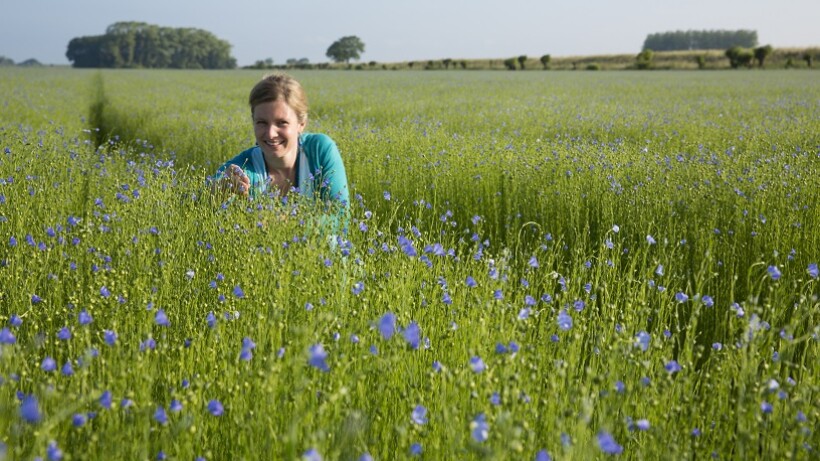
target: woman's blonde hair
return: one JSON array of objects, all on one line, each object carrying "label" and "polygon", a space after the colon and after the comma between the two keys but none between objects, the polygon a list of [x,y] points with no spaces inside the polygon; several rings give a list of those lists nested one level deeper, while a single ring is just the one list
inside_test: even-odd
[{"label": "woman's blonde hair", "polygon": [[284,101],[296,113],[298,121],[307,123],[308,111],[308,101],[302,86],[292,76],[282,73],[277,73],[264,76],[252,89],[249,96],[249,103],[252,113],[257,105],[278,100]]}]

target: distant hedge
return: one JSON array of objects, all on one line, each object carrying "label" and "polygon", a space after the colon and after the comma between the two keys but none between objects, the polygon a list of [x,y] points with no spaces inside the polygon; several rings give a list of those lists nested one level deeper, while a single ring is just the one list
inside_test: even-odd
[{"label": "distant hedge", "polygon": [[686,31],[679,31],[655,33],[648,35],[643,45],[643,50],[664,51],[698,50],[717,49],[726,49],[736,46],[747,48],[753,48],[757,46],[758,42],[757,32],[752,30],[738,30],[734,31],[724,30],[709,30],[699,31],[690,30]]}]

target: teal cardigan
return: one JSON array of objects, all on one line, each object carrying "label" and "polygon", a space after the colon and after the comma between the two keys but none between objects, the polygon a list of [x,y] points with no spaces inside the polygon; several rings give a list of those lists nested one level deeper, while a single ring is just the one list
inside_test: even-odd
[{"label": "teal cardigan", "polygon": [[[334,141],[328,135],[313,133],[303,133],[299,139],[299,146],[296,163],[296,183],[294,187],[297,192],[306,198],[316,198],[316,193],[322,202],[335,202],[339,212],[332,220],[332,226],[337,232],[341,217],[344,222],[349,204],[349,192],[345,168],[339,151]],[[268,174],[263,155],[258,145],[242,152],[219,167],[213,179],[218,179],[231,164],[241,167],[250,180],[250,198],[257,198],[268,192],[269,187]],[[326,222],[320,227],[326,227]]]}]

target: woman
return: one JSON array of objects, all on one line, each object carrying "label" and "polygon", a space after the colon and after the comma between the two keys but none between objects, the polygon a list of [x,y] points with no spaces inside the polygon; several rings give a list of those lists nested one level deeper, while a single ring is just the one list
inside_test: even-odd
[{"label": "woman", "polygon": [[308,120],[308,103],[303,89],[296,80],[286,74],[272,74],[265,77],[254,86],[250,93],[249,100],[256,142],[256,146],[242,152],[221,166],[214,178],[214,188],[243,196],[257,197],[263,194],[286,196],[292,191],[297,191],[303,196],[320,200],[325,203],[332,201],[339,205],[343,212],[348,207],[349,193],[345,169],[337,147],[331,138],[323,134],[304,133]]}]

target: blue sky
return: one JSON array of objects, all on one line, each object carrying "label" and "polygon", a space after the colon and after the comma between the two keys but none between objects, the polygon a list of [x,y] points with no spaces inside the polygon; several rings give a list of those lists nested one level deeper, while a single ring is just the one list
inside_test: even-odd
[{"label": "blue sky", "polygon": [[281,1],[249,0],[73,0],[3,0],[0,9],[0,54],[19,62],[32,57],[46,64],[68,64],[65,54],[68,42],[74,37],[103,34],[107,26],[117,21],[140,21],[167,27],[194,27],[204,29],[229,42],[240,66],[271,57],[275,63],[283,63],[289,58],[307,58],[312,62],[326,62],[325,51],[334,40],[346,35],[358,35],[367,46],[361,60],[385,62],[450,58],[455,59],[504,58],[521,54],[563,56],[622,53],[638,53],[648,33],[676,30],[756,29],[761,44],[770,44],[776,48],[820,46],[820,0],[565,0],[561,1],[533,0],[346,0],[342,1],[298,0]]}]

